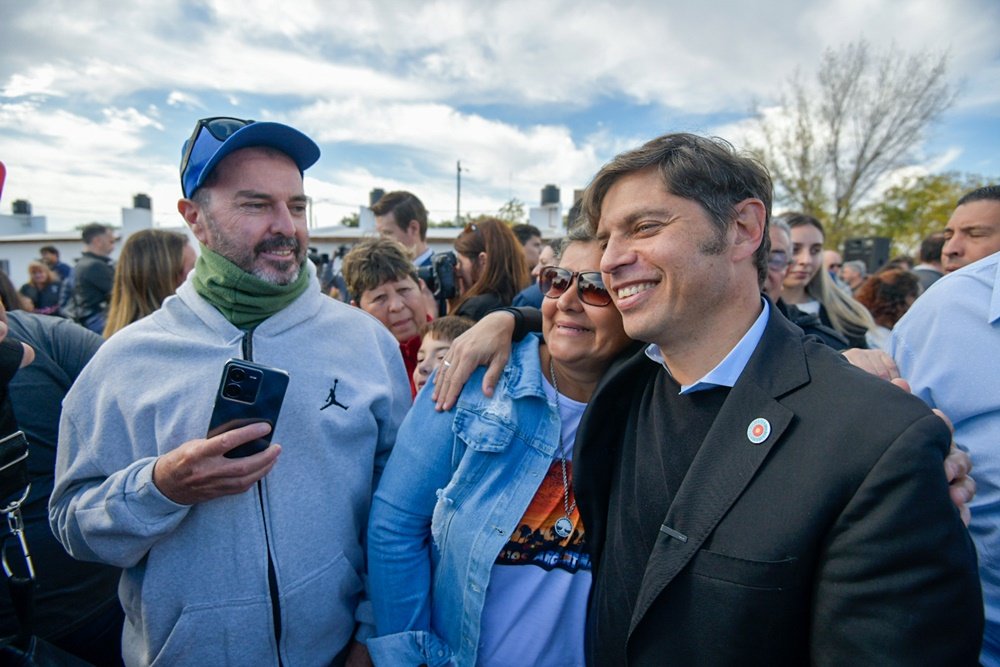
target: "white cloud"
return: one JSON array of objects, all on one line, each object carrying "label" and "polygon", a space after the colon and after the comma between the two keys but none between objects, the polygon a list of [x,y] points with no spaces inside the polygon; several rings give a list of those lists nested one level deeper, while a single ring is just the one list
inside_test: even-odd
[{"label": "white cloud", "polygon": [[[4,5],[0,44],[0,154],[23,175],[32,174],[31,191],[65,210],[121,199],[121,188],[161,189],[160,202],[177,197],[176,154],[191,125],[191,111],[237,113],[256,118],[284,118],[316,135],[328,148],[315,185],[332,200],[366,201],[369,188],[391,182],[427,195],[433,209],[453,210],[454,163],[458,158],[471,169],[464,177],[463,198],[471,207],[494,210],[512,194],[534,205],[541,185],[553,181],[567,190],[584,185],[604,160],[660,131],[708,129],[727,118],[715,131],[735,141],[754,99],[772,105],[783,82],[798,67],[812,73],[824,49],[865,35],[877,46],[894,42],[904,49],[951,48],[953,77],[966,81],[956,112],[996,115],[1000,102],[999,5],[993,0],[808,0],[767,0],[763,2],[664,3],[660,0],[574,2],[570,0],[434,0],[419,2],[298,0],[288,7],[269,0],[212,0],[202,3],[155,0],[109,3],[98,0],[39,0]],[[384,176],[372,165],[351,164],[356,147],[384,153],[394,151],[399,167]]]},{"label": "white cloud", "polygon": [[204,105],[197,96],[176,90],[170,92],[167,98],[167,105],[173,107],[182,107],[188,109],[205,109]]}]

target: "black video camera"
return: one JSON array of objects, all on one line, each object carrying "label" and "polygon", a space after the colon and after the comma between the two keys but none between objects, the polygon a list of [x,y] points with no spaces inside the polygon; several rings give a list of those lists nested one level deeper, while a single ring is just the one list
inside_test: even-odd
[{"label": "black video camera", "polygon": [[418,267],[417,271],[419,278],[423,280],[434,296],[438,301],[454,298],[457,292],[455,270],[457,263],[457,257],[454,252],[449,252],[431,255],[431,265]]}]

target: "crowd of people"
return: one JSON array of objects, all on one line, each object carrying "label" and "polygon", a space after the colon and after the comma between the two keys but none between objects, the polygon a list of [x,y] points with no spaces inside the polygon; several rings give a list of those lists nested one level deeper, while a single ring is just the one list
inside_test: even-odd
[{"label": "crowd of people", "polygon": [[[10,354],[8,406],[31,445],[32,490],[24,513],[38,573],[35,633],[92,664],[577,665],[730,664],[1000,664],[1000,535],[992,509],[1000,497],[1000,391],[993,390],[1000,351],[1000,185],[965,194],[942,230],[923,242],[918,261],[898,257],[881,268],[843,259],[826,242],[822,222],[801,212],[771,216],[772,185],[765,168],[719,139],[668,134],[615,157],[599,171],[570,215],[565,238],[543,239],[539,229],[484,217],[466,225],[447,254],[427,246],[427,209],[413,192],[391,191],[373,206],[378,235],[359,241],[342,259],[341,299],[329,298],[310,259],[303,174],[321,155],[315,141],[285,124],[216,117],[199,120],[182,150],[180,214],[198,242],[197,252],[182,234],[153,229],[130,235],[113,263],[115,233],[101,224],[82,229],[83,255],[71,269],[47,246],[19,292],[0,275],[7,339],[25,344]],[[277,420],[246,420],[207,436],[214,405],[231,388],[222,368],[231,358],[287,373],[288,384]],[[0,597],[3,635],[18,631],[14,608]],[[237,447],[266,438],[272,443],[251,456],[231,456]]]}]

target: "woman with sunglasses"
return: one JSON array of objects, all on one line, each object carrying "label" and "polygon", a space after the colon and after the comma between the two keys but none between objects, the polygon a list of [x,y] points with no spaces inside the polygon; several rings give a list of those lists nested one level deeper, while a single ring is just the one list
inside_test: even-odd
[{"label": "woman with sunglasses", "polygon": [[494,218],[487,218],[467,225],[454,242],[458,263],[456,270],[462,286],[461,295],[451,308],[450,314],[468,317],[477,321],[488,312],[511,305],[514,297],[531,282],[522,246],[508,225],[502,221]]},{"label": "woman with sunglasses", "polygon": [[582,665],[584,661],[584,623],[591,580],[589,559],[572,489],[572,448],[579,419],[596,386],[610,364],[631,345],[598,270],[601,252],[598,244],[580,232],[570,232],[558,266],[548,267],[541,273],[543,340],[533,335],[518,343],[492,398],[484,397],[477,382],[468,382],[453,412],[436,412],[430,392],[421,393],[404,423],[374,499],[369,526],[369,582],[378,633],[367,643],[376,665],[424,664],[433,665]]}]

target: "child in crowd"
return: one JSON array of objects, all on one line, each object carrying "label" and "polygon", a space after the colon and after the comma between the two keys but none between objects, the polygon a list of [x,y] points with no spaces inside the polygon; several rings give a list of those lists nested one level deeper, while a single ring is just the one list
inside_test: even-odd
[{"label": "child in crowd", "polygon": [[425,324],[421,331],[422,339],[417,355],[417,363],[412,375],[412,380],[418,393],[427,382],[431,374],[441,363],[455,338],[462,334],[473,325],[474,321],[465,317],[452,315],[433,320]]}]

